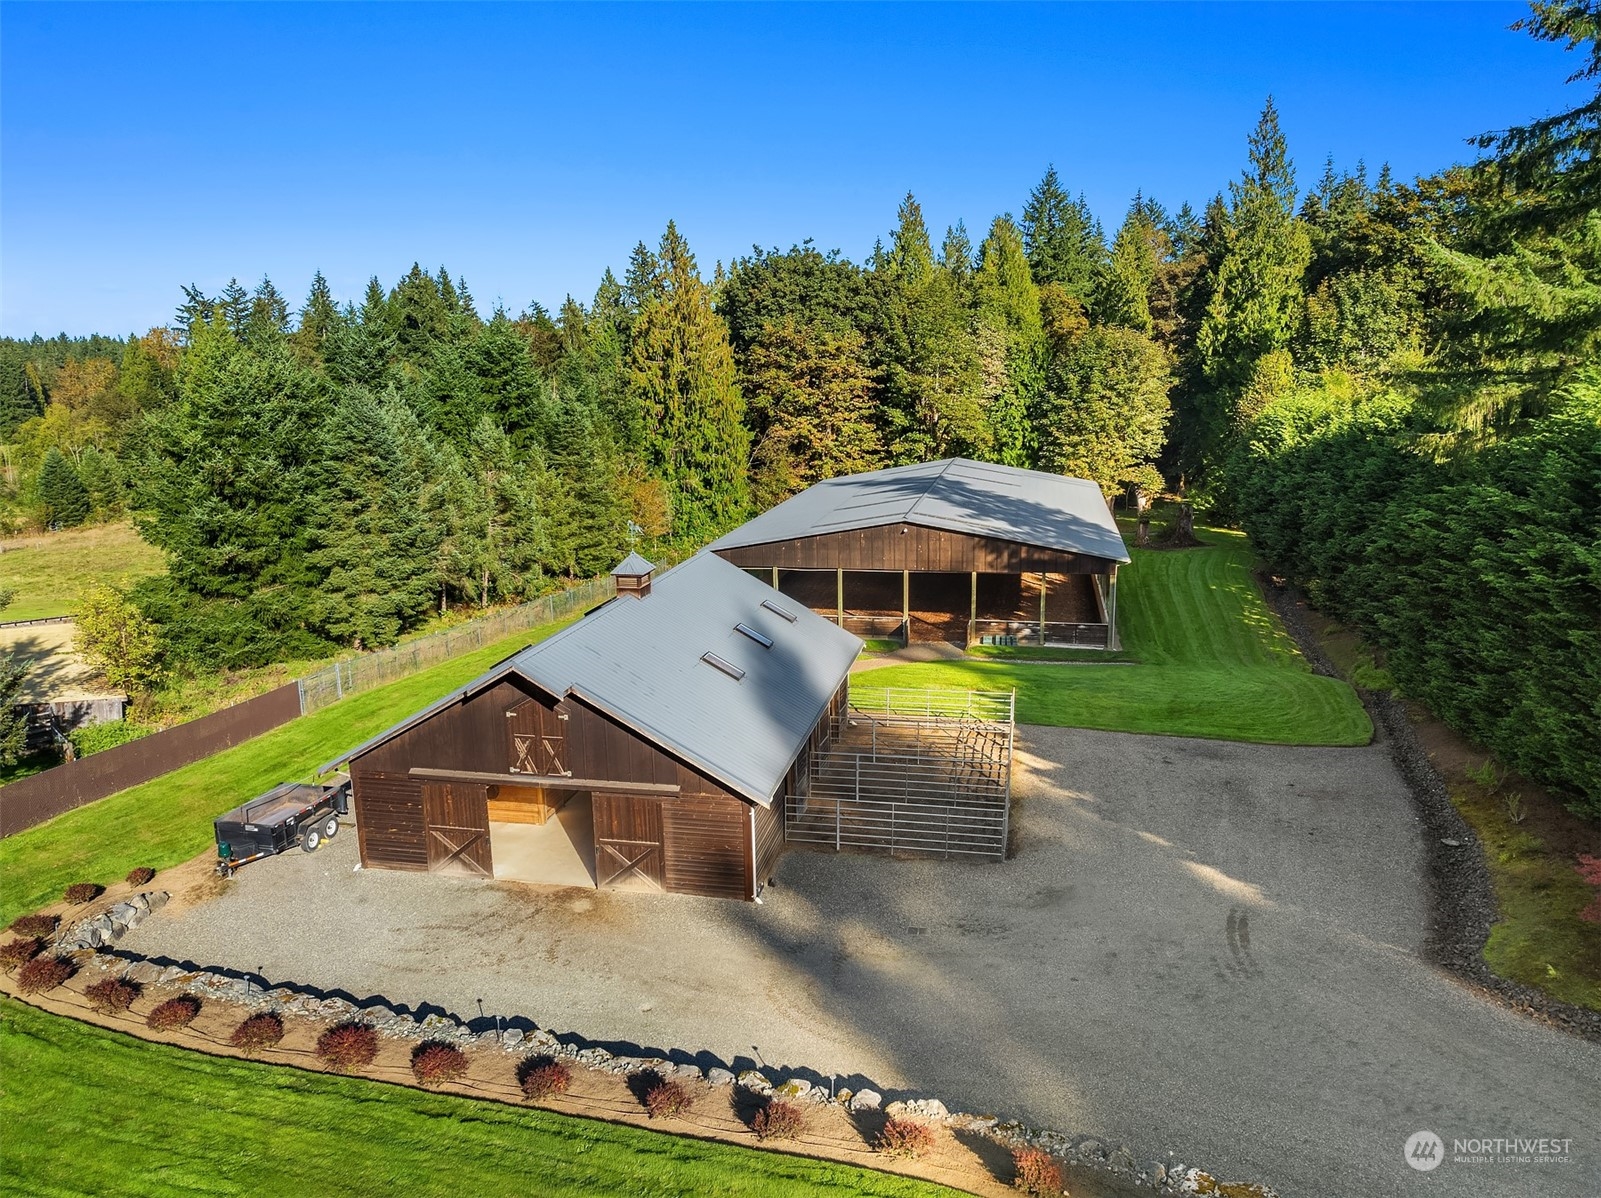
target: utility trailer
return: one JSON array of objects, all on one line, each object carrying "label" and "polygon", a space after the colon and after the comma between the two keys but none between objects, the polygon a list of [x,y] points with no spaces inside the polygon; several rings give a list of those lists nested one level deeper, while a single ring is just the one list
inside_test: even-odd
[{"label": "utility trailer", "polygon": [[346,779],[332,784],[284,783],[217,818],[214,822],[218,856],[217,873],[228,878],[242,865],[286,851],[297,844],[306,852],[313,852],[326,840],[338,835],[339,817],[349,812],[350,781]]}]

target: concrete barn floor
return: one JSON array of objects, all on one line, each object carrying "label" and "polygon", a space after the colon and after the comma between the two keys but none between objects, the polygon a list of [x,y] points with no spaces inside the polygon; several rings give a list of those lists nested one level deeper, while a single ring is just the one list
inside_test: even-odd
[{"label": "concrete barn floor", "polygon": [[[315,856],[296,853],[247,867],[225,895],[185,913],[152,919],[123,941],[134,952],[231,967],[395,1004],[435,1003],[461,1015],[518,1014],[620,1050],[702,1049],[725,1060],[839,1072],[842,1083],[935,1094],[956,1107],[1119,1140],[1144,1161],[1169,1151],[1235,1179],[1268,1181],[1287,1195],[1479,1194],[1549,1196],[1601,1194],[1601,1046],[1549,1029],[1478,998],[1418,959],[1427,912],[1418,831],[1408,797],[1383,748],[1300,749],[1032,727],[1020,729],[1014,859],[1000,865],[786,853],[762,905],[353,870],[355,837],[348,832]],[[1571,1164],[1445,1164],[1425,1175],[1403,1162],[1403,1141],[1424,1128],[1452,1139],[1487,1136],[1572,1137]]]}]

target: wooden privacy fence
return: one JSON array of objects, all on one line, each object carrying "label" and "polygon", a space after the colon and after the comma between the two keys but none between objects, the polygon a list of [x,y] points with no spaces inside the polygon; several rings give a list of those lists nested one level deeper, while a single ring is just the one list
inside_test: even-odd
[{"label": "wooden privacy fence", "polygon": [[7,836],[84,804],[150,780],[270,730],[301,714],[298,685],[290,682],[260,696],[192,721],[7,784],[0,791],[0,836]]},{"label": "wooden privacy fence", "polygon": [[0,787],[0,837],[7,836],[85,804],[148,781],[279,726],[300,715],[322,709],[352,693],[367,690],[505,638],[586,611],[613,595],[610,577],[603,577],[402,645],[335,664],[255,698],[189,722],[36,774]]}]

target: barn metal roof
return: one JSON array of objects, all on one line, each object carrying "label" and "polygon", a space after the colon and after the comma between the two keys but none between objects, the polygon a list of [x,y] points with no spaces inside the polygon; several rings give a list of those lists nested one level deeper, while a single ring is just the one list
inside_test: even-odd
[{"label": "barn metal roof", "polygon": [[950,459],[851,475],[820,482],[712,543],[712,551],[786,541],[823,534],[897,524],[919,525],[1087,555],[1125,564],[1130,558],[1098,486],[1092,481],[961,458]]},{"label": "barn metal roof", "polygon": [[653,564],[636,552],[630,552],[626,558],[610,571],[611,576],[640,576],[652,573],[656,569]]},{"label": "barn metal roof", "polygon": [[[771,803],[789,768],[861,649],[861,640],[707,551],[657,577],[645,598],[617,597],[558,633],[515,654],[476,679],[326,765],[324,770],[353,759],[514,672],[555,697],[576,696],[712,777],[728,789],[764,806]],[[705,658],[714,658],[742,672],[738,678]],[[772,643],[770,647],[735,627],[742,624]]]}]

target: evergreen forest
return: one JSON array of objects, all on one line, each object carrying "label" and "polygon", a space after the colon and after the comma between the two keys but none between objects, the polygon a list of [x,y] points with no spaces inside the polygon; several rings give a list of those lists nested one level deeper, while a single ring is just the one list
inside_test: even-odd
[{"label": "evergreen forest", "polygon": [[1601,809],[1601,323],[1601,4],[1555,0],[1533,5],[1524,31],[1567,47],[1586,103],[1512,129],[1483,133],[1465,162],[1413,180],[1361,163],[1297,164],[1270,99],[1243,142],[1239,174],[1198,205],[1135,194],[1122,213],[1092,213],[1064,163],[985,226],[931,229],[910,193],[864,262],[801,241],[704,267],[673,222],[558,310],[482,311],[464,278],[418,265],[356,297],[336,297],[320,273],[293,298],[271,281],[181,290],[170,322],[138,336],[0,340],[1,521],[13,532],[130,518],[168,566],[121,597],[148,646],[147,668],[246,666],[388,644],[442,610],[514,602],[608,569],[629,550],[680,554],[822,478],[956,455],[1093,479],[1111,502],[1165,497],[1246,532],[1264,561],[1381,649],[1395,682],[1518,770]]}]

